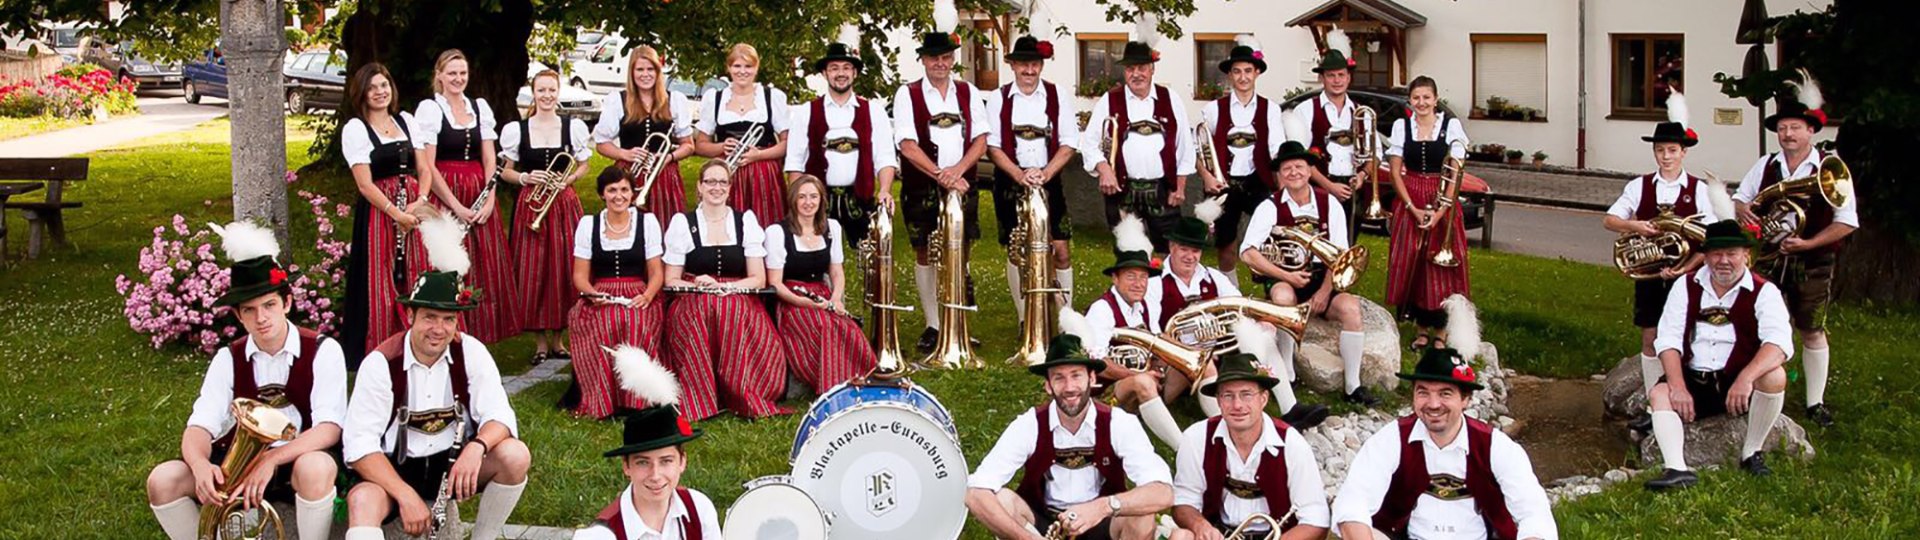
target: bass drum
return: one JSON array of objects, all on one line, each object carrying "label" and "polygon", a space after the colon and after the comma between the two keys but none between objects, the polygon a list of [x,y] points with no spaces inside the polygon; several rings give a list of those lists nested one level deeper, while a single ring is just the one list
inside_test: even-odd
[{"label": "bass drum", "polygon": [[835,523],[829,537],[838,540],[896,538],[947,540],[959,537],[968,513],[964,505],[968,467],[950,416],[932,395],[904,381],[899,386],[840,384],[813,402],[797,433],[791,458],[793,484],[810,494]]},{"label": "bass drum", "polygon": [[825,540],[832,524],[808,493],[793,485],[787,476],[768,476],[746,483],[747,491],[729,507],[722,528],[724,538],[742,540]]}]

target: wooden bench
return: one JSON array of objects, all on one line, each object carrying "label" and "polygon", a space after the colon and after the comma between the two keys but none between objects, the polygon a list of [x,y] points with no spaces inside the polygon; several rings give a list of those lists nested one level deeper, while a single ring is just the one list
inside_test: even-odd
[{"label": "wooden bench", "polygon": [[38,258],[48,241],[55,245],[67,245],[63,211],[83,206],[80,202],[63,200],[65,183],[86,180],[90,161],[86,158],[0,158],[0,184],[24,185],[29,187],[14,187],[14,194],[46,187],[45,198],[41,201],[12,202],[0,196],[0,257],[5,255],[5,237],[4,212],[8,209],[22,209],[29,225],[28,258]]}]

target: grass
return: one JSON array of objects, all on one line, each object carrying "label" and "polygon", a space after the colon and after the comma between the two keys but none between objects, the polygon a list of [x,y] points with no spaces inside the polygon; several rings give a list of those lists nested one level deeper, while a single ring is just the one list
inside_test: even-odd
[{"label": "grass", "polygon": [[5,140],[23,137],[88,124],[87,119],[69,119],[46,116],[37,116],[24,118],[0,117],[0,140]]},{"label": "grass", "polygon": [[[55,251],[39,260],[14,263],[0,283],[0,441],[0,524],[0,538],[86,538],[159,536],[144,507],[143,480],[151,466],[176,454],[179,431],[205,368],[205,357],[181,350],[152,350],[126,327],[111,280],[130,269],[153,228],[179,212],[195,224],[229,218],[227,123],[217,120],[191,130],[92,154],[92,178],[68,192],[87,206],[69,218],[76,249]],[[1772,479],[1756,480],[1737,472],[1710,472],[1699,489],[1655,498],[1631,482],[1556,510],[1565,538],[1627,538],[1892,537],[1920,529],[1920,478],[1910,457],[1920,452],[1909,434],[1920,428],[1917,381],[1897,336],[1920,334],[1920,312],[1907,308],[1841,306],[1832,314],[1839,354],[1829,398],[1842,417],[1841,428],[1813,433],[1821,457],[1807,464],[1778,463]],[[1604,371],[1637,346],[1627,313],[1630,284],[1607,267],[1475,250],[1472,263],[1487,339],[1499,345],[1505,365],[1540,376],[1581,377]],[[513,521],[563,527],[584,524],[624,483],[600,451],[618,445],[618,425],[577,419],[552,407],[565,385],[548,382],[514,398],[526,439],[536,454],[535,479]],[[970,462],[979,459],[1011,417],[1040,399],[1038,380],[1000,361],[1011,354],[1017,334],[1002,272],[1004,252],[989,239],[974,254],[982,311],[971,320],[987,370],[919,374],[914,380],[939,397],[955,418]],[[728,417],[701,424],[708,435],[691,447],[694,466],[684,481],[707,492],[724,508],[740,493],[742,481],[784,472],[797,415],[751,422]],[[1083,229],[1076,242],[1076,301],[1082,306],[1107,285],[1098,271],[1110,260],[1104,233]],[[340,173],[310,172],[294,186],[350,201],[350,188]],[[1383,294],[1385,241],[1367,237],[1375,265],[1356,290],[1377,299]],[[522,372],[532,341],[524,336],[493,347],[506,373]],[[896,277],[902,301],[911,301],[910,251],[898,246]],[[291,164],[305,164],[306,134],[294,133],[289,142]],[[900,323],[907,340],[918,334],[919,314],[908,314]],[[982,208],[988,238],[996,231],[989,208]],[[1175,408],[1190,421],[1198,416],[1190,402]],[[295,231],[309,227],[303,212],[295,211]],[[1331,404],[1335,396],[1316,395],[1304,400]],[[985,538],[975,527],[965,537]]]}]

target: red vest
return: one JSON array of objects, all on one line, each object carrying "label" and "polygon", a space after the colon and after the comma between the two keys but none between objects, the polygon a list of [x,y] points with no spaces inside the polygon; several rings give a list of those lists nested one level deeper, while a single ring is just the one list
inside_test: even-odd
[{"label": "red vest", "polygon": [[[1276,225],[1290,227],[1296,225],[1297,221],[1289,204],[1289,197],[1285,190],[1275,190],[1271,196],[1276,212]],[[1318,187],[1312,187],[1313,196],[1316,206],[1316,227],[1318,231],[1324,234],[1328,233],[1328,215],[1330,206],[1328,193]]]},{"label": "red vest", "polygon": [[[1178,125],[1173,112],[1169,91],[1163,86],[1155,85],[1155,98],[1153,119],[1164,126],[1161,135],[1165,141],[1159,154],[1163,170],[1162,178],[1172,178],[1178,174],[1175,164],[1175,153]],[[1109,113],[1115,115],[1120,132],[1115,144],[1115,161],[1112,165],[1118,179],[1123,181],[1132,177],[1128,173],[1125,153],[1122,149],[1126,140],[1132,136],[1132,131],[1128,127],[1131,121],[1125,98],[1126,88],[1122,86],[1109,91],[1107,98]]]},{"label": "red vest", "polygon": [[[408,378],[404,368],[404,354],[406,330],[389,337],[374,349],[384,357],[393,392],[392,408],[389,423],[397,416],[400,409],[406,406],[410,395]],[[460,406],[470,411],[469,383],[464,358],[462,337],[457,335],[450,344],[448,353],[452,361],[449,370],[453,396]]]},{"label": "red vest", "polygon": [[[1757,332],[1757,314],[1755,308],[1758,292],[1768,282],[1756,273],[1748,272],[1753,281],[1753,291],[1738,291],[1733,305],[1729,310],[1729,318],[1735,333],[1734,343],[1723,370],[1735,375],[1742,371],[1757,353],[1761,344]],[[1683,368],[1693,357],[1692,343],[1697,325],[1701,322],[1699,316],[1699,303],[1705,288],[1695,279],[1686,278],[1687,299],[1685,322],[1681,351]]]},{"label": "red vest", "polygon": [[[685,540],[702,540],[703,530],[697,507],[688,489],[683,487],[675,489],[681,503],[686,510],[686,514],[678,523],[681,533],[681,538]],[[623,516],[618,497],[616,500],[600,512],[596,518],[597,522],[611,530],[617,540],[627,540]]]},{"label": "red vest", "polygon": [[[1399,439],[1395,442],[1401,443],[1400,462],[1379,510],[1372,517],[1373,527],[1396,537],[1406,537],[1409,517],[1431,481],[1424,459],[1424,446],[1417,442],[1409,442],[1409,437],[1419,425],[1414,415],[1408,415],[1398,420]],[[1517,538],[1517,526],[1505,503],[1503,493],[1491,470],[1490,459],[1492,428],[1482,421],[1463,416],[1464,424],[1463,435],[1467,437],[1468,447],[1466,483],[1476,509],[1483,518],[1491,538],[1513,540]]]},{"label": "red vest", "polygon": [[[1822,197],[1812,197],[1802,204],[1805,214],[1805,222],[1799,237],[1803,239],[1811,239],[1834,222],[1835,209]],[[1780,169],[1782,157],[1779,152],[1770,156],[1765,165],[1759,189],[1763,190],[1784,180]],[[1812,254],[1836,253],[1844,243],[1844,239],[1808,252]],[[1808,159],[1816,163],[1823,159],[1822,153],[1816,150],[1810,153]]]},{"label": "red vest", "polygon": [[[1222,504],[1225,481],[1228,476],[1226,460],[1228,450],[1221,440],[1213,436],[1222,421],[1222,417],[1216,416],[1207,420],[1205,430],[1207,442],[1203,459],[1203,470],[1206,482],[1203,492],[1202,515],[1211,521],[1223,522]],[[1277,513],[1292,508],[1284,449],[1276,456],[1263,456],[1257,468],[1254,483],[1258,486],[1268,505],[1268,513]],[[1284,442],[1288,425],[1278,418],[1272,418],[1272,423]],[[1298,519],[1292,518],[1281,524],[1282,531],[1291,529]]]},{"label": "red vest", "polygon": [[[1697,188],[1703,180],[1686,174],[1679,194],[1670,208],[1672,214],[1682,217],[1692,216],[1698,213],[1698,204],[1696,196]],[[1655,173],[1650,173],[1640,178],[1641,194],[1640,202],[1635,211],[1635,220],[1649,220],[1661,214],[1657,205]]]},{"label": "red vest", "polygon": [[[1034,408],[1037,434],[1034,449],[1023,466],[1024,474],[1015,491],[1031,508],[1035,516],[1046,515],[1046,484],[1050,476],[1050,469],[1055,463],[1056,450],[1053,441],[1053,435],[1049,426],[1050,404],[1043,404]],[[1093,405],[1095,412],[1094,424],[1095,444],[1093,451],[1094,466],[1100,475],[1102,484],[1099,489],[1100,496],[1111,496],[1125,491],[1126,481],[1123,461],[1114,450],[1111,441],[1111,421],[1113,413],[1108,405],[1095,401]]]},{"label": "red vest", "polygon": [[[855,96],[856,106],[851,128],[858,138],[854,191],[856,198],[864,202],[873,200],[875,188],[873,165],[872,129],[869,103],[867,99]],[[811,146],[808,150],[808,160],[803,168],[805,173],[825,180],[827,171],[825,136],[827,131],[825,107],[827,97],[823,96],[810,102],[810,117],[808,129],[808,140]]]},{"label": "red vest", "polygon": [[[301,416],[303,425],[298,427],[303,431],[312,425],[311,395],[314,382],[314,364],[321,338],[317,332],[304,328],[295,326],[301,352],[294,361],[284,389],[288,401]],[[252,366],[245,352],[249,337],[240,337],[228,345],[233,376],[231,389],[233,398],[259,399],[259,383],[253,376]],[[214,443],[216,447],[225,447],[230,444],[233,434],[231,430]]]},{"label": "red vest", "polygon": [[[1308,145],[1309,149],[1319,148],[1324,155],[1327,144],[1327,136],[1331,129],[1331,122],[1324,112],[1323,101],[1325,94],[1323,92],[1314,96],[1310,101],[1313,114],[1310,125],[1311,137]],[[1327,160],[1316,160],[1315,166],[1325,175],[1327,170]],[[1349,103],[1353,102],[1350,94],[1347,98]]]},{"label": "red vest", "polygon": [[[938,165],[937,147],[930,140],[930,123],[931,115],[923,94],[924,79],[909,84],[909,97],[918,144],[927,151],[928,159]],[[958,112],[962,119],[961,128],[963,149],[971,138],[971,96],[972,86],[968,83],[958,80],[950,80],[957,95]],[[901,166],[903,181],[931,183],[934,179],[919,171],[917,167]]]},{"label": "red vest", "polygon": [[[1058,94],[1054,83],[1041,81],[1046,93],[1045,111],[1049,133],[1045,146],[1049,161],[1060,147],[1059,138],[1061,128],[1057,123],[1059,108]],[[1001,149],[1010,156],[1014,155],[1017,147],[1014,134],[1012,116],[1013,109],[1012,100],[1015,84],[1011,83],[1001,88],[1002,108],[1000,115]]]},{"label": "red vest", "polygon": [[[1272,156],[1269,152],[1268,113],[1268,102],[1266,98],[1256,95],[1254,117],[1252,121],[1255,134],[1255,150],[1253,154],[1254,176],[1260,178],[1270,191],[1278,191],[1275,175],[1268,172],[1269,163]],[[1227,139],[1232,118],[1229,103],[1232,97],[1228,96],[1215,101],[1217,112],[1212,136],[1216,162],[1225,167],[1232,163],[1227,148]],[[1224,167],[1220,172],[1224,174],[1230,174]]]},{"label": "red vest", "polygon": [[[1160,302],[1160,311],[1157,321],[1161,328],[1166,328],[1172,316],[1189,305],[1189,300],[1182,294],[1176,281],[1176,277],[1170,272],[1163,274],[1162,285],[1162,294]],[[1218,288],[1205,267],[1196,267],[1196,273],[1200,275],[1199,287],[1200,291],[1196,299],[1201,301],[1214,299],[1219,297]]]},{"label": "red vest", "polygon": [[1128,320],[1122,307],[1122,301],[1118,296],[1114,295],[1111,288],[1096,300],[1104,300],[1109,307],[1116,328],[1130,327],[1127,323]]}]

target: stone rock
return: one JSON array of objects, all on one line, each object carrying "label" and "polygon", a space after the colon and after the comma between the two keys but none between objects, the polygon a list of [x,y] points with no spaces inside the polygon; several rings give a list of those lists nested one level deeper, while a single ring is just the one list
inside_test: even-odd
[{"label": "stone rock", "polygon": [[[1360,383],[1380,391],[1392,391],[1399,381],[1394,375],[1401,369],[1402,353],[1397,321],[1390,312],[1369,299],[1359,298],[1362,313],[1364,334]],[[1339,327],[1329,320],[1313,317],[1307,326],[1304,342],[1296,351],[1295,368],[1298,381],[1316,392],[1340,392],[1344,390],[1343,366],[1339,354]]]},{"label": "stone rock", "polygon": [[1609,483],[1615,483],[1627,480],[1629,476],[1624,470],[1617,469],[1607,471],[1604,475],[1605,480]]},{"label": "stone rock", "polygon": [[1643,379],[1637,354],[1625,358],[1605,375],[1602,391],[1602,396],[1607,414],[1615,418],[1632,418],[1645,411],[1647,406],[1642,384]]},{"label": "stone rock", "polygon": [[[1689,467],[1698,468],[1720,465],[1735,465],[1742,456],[1736,456],[1744,442],[1748,416],[1720,415],[1686,424],[1685,433],[1685,459]],[[1806,431],[1793,420],[1784,414],[1777,418],[1762,449],[1776,458],[1783,456],[1805,460],[1814,457],[1815,449],[1807,437]],[[1661,467],[1660,449],[1654,437],[1649,436],[1639,441],[1639,452],[1642,464],[1652,467]]]}]

